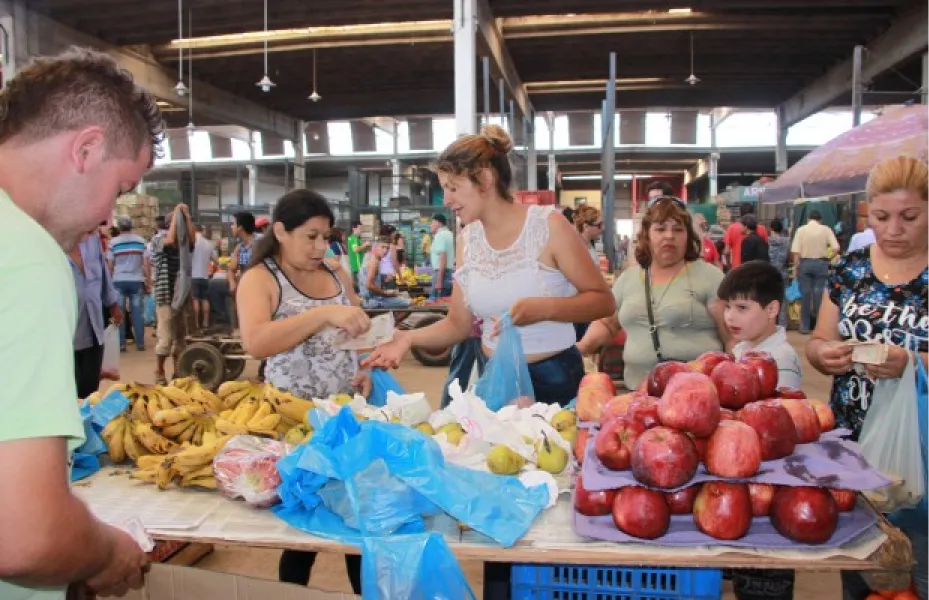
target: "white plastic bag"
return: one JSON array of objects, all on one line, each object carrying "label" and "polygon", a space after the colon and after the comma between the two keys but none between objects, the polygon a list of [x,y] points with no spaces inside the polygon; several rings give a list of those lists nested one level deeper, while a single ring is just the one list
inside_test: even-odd
[{"label": "white plastic bag", "polygon": [[105,329],[104,336],[104,344],[102,365],[100,378],[116,381],[120,379],[119,365],[120,355],[120,341],[119,328],[115,325],[110,325]]},{"label": "white plastic bag", "polygon": [[925,469],[920,446],[919,421],[917,399],[916,376],[911,357],[900,379],[880,379],[876,382],[872,396],[872,404],[866,415],[859,438],[862,454],[870,464],[895,481],[889,486],[865,494],[882,512],[891,512],[897,509],[915,506],[926,493]]}]

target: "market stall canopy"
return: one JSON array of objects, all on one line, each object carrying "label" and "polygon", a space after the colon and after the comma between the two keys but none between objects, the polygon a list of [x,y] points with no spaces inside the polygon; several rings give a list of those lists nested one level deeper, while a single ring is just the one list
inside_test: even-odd
[{"label": "market stall canopy", "polygon": [[871,121],[842,134],[813,151],[784,173],[763,191],[761,201],[765,203],[779,203],[801,198],[839,195],[864,191],[867,178],[872,167],[880,161],[903,155],[915,157],[923,161],[927,161],[927,134],[929,123],[925,104],[893,108]]}]

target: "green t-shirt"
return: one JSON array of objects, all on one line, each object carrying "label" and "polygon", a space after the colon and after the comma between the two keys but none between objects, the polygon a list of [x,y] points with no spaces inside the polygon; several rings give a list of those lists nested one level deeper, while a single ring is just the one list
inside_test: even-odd
[{"label": "green t-shirt", "polygon": [[454,239],[450,230],[446,228],[441,228],[435,235],[432,241],[431,252],[431,265],[434,269],[438,269],[440,265],[440,256],[441,252],[446,254],[446,268],[449,272],[455,268],[455,254]]},{"label": "green t-shirt", "polygon": [[[701,260],[692,262],[670,282],[652,287],[654,313],[663,357],[667,360],[690,361],[707,351],[724,349],[715,322],[708,310],[708,305],[717,299],[717,290],[724,274],[716,267]],[[658,362],[649,328],[646,302],[643,269],[636,265],[626,269],[615,283],[613,289],[620,323],[627,335],[622,357],[625,365],[624,384],[628,389],[635,389]]]},{"label": "green t-shirt", "polygon": [[350,265],[352,273],[358,273],[360,269],[365,252],[357,250],[362,244],[359,235],[352,234],[347,237],[347,246]]},{"label": "green t-shirt", "polygon": [[[0,189],[0,220],[7,230],[0,238],[0,363],[0,380],[5,384],[0,399],[0,442],[27,438],[46,437],[68,437],[68,447],[71,452],[83,441],[83,427],[78,407],[74,375],[73,340],[76,318],[76,294],[72,272],[67,257],[52,237],[40,225],[18,208],[4,191]],[[0,580],[0,597],[4,600],[56,600],[65,598],[65,589],[27,589]]]}]

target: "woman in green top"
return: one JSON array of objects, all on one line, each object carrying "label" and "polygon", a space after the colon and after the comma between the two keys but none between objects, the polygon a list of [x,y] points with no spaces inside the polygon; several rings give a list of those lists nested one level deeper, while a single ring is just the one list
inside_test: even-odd
[{"label": "woman in green top", "polygon": [[612,340],[621,326],[628,334],[623,353],[625,386],[630,389],[638,387],[655,365],[660,362],[651,332],[646,301],[646,277],[650,283],[652,308],[662,360],[690,361],[706,351],[730,349],[731,339],[723,320],[724,303],[717,298],[717,289],[724,275],[717,267],[702,260],[700,238],[694,230],[691,217],[682,201],[673,197],[663,196],[651,201],[642,221],[641,229],[637,236],[634,253],[637,264],[625,270],[614,285],[613,292],[617,307],[615,316],[593,322],[578,347],[585,354],[593,353]]}]

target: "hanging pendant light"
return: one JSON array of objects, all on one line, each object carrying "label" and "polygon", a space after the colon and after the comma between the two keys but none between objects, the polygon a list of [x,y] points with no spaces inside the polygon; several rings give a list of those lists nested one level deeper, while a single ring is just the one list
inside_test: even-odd
[{"label": "hanging pendant light", "polygon": [[270,92],[276,85],[270,78],[268,74],[268,7],[267,0],[264,0],[264,76],[255,84],[264,92]]},{"label": "hanging pendant light", "polygon": [[[183,69],[184,63],[183,50],[183,46],[181,45],[178,50],[179,51],[178,64],[178,80],[174,88],[176,94],[180,97],[185,97],[189,91],[183,80]],[[178,0],[178,39],[183,41],[183,0]]]},{"label": "hanging pendant light", "polygon": [[317,83],[316,74],[317,67],[316,56],[316,50],[314,47],[313,52],[313,73],[312,71],[313,83],[312,92],[308,98],[310,100],[315,103],[320,101],[323,97],[317,93]]},{"label": "hanging pendant light", "polygon": [[701,82],[701,81],[694,73],[694,40],[693,31],[690,34],[690,74],[686,80],[685,78],[685,82],[693,86]]}]

